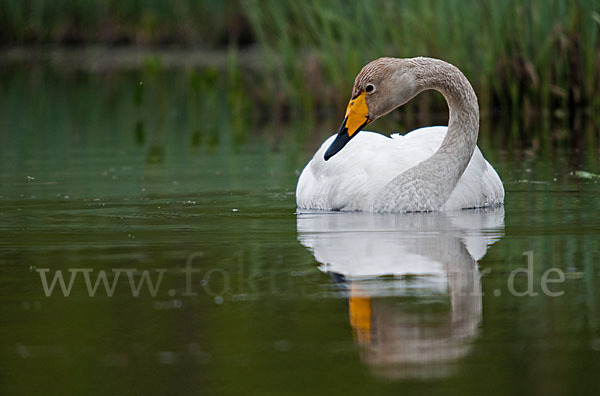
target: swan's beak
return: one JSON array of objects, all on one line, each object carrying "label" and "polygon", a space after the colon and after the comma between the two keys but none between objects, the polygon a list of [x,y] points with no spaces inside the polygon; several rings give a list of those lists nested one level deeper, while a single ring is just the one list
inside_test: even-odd
[{"label": "swan's beak", "polygon": [[350,101],[347,108],[345,116],[337,136],[334,141],[327,150],[324,157],[326,161],[338,152],[361,130],[371,121],[368,117],[369,112],[366,100],[366,93],[362,92],[360,95]]}]

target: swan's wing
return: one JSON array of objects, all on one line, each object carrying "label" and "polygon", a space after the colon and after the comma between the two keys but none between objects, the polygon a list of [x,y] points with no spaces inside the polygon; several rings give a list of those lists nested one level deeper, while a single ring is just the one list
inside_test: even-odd
[{"label": "swan's wing", "polygon": [[377,133],[365,131],[361,132],[350,141],[342,151],[326,162],[323,155],[337,135],[332,136],[325,141],[303,171],[298,182],[296,196],[298,207],[325,210],[362,210],[369,211],[375,195],[396,176],[429,157],[438,149],[445,134],[447,127],[432,127],[414,131],[404,136],[395,134],[390,138]]},{"label": "swan's wing", "polygon": [[466,169],[449,198],[442,208],[442,210],[455,210],[467,208],[490,207],[498,206],[503,203],[505,194],[503,185],[497,173],[490,163],[484,158],[478,147],[476,147],[473,155]]},{"label": "swan's wing", "polygon": [[[486,160],[476,145],[472,158],[448,200],[441,209],[444,210],[457,210],[467,208],[474,208],[496,206],[504,202],[504,187],[497,173],[490,163]],[[403,137],[403,143],[412,150],[416,147],[427,148],[430,152],[429,157],[439,148],[447,132],[447,127],[428,127],[415,130]]]}]

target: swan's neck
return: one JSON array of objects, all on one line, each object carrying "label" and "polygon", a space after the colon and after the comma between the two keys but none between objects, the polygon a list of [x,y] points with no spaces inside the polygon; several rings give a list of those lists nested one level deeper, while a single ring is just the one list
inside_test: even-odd
[{"label": "swan's neck", "polygon": [[[470,83],[458,68],[440,60],[421,58],[417,61],[416,72],[417,83],[423,90],[432,89],[441,92],[447,102],[449,109],[449,115],[448,130],[446,136],[437,152],[424,163],[430,163],[440,170],[438,175],[449,189],[447,199],[465,170],[472,156],[477,142],[479,126],[479,109],[476,95]],[[429,178],[436,175],[428,175]]]},{"label": "swan's neck", "polygon": [[410,60],[413,64],[413,70],[418,92],[430,89],[438,90],[446,99],[449,109],[448,131],[441,145],[434,155],[398,176],[389,183],[375,201],[374,207],[375,211],[392,211],[396,212],[413,211],[438,211],[448,199],[466,168],[473,154],[477,141],[479,125],[479,110],[476,96],[472,87],[464,75],[454,66],[442,61],[428,58],[416,58]]}]

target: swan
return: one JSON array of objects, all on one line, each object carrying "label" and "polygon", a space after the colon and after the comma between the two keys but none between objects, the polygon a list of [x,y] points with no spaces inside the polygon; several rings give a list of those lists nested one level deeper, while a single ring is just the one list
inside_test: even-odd
[{"label": "swan", "polygon": [[[367,64],[356,77],[351,98],[339,132],[325,141],[301,173],[295,190],[298,209],[380,212],[416,212],[445,211],[472,208],[501,206],[504,201],[504,188],[498,175],[476,146],[479,126],[479,112],[477,98],[471,84],[458,68],[444,61],[432,58],[419,57],[415,58],[380,58]],[[403,136],[394,133],[390,138],[374,132],[359,132],[369,123],[387,114],[406,103],[421,92],[430,89],[438,90],[444,97],[449,107],[448,127],[428,127],[415,130]]]}]

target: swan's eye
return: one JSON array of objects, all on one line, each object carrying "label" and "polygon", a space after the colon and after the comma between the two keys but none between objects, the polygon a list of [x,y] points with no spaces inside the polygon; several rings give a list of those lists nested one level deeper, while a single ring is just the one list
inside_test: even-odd
[{"label": "swan's eye", "polygon": [[375,86],[372,84],[368,84],[365,89],[366,92],[369,93],[374,92],[375,90]]}]

